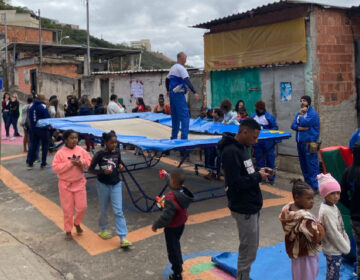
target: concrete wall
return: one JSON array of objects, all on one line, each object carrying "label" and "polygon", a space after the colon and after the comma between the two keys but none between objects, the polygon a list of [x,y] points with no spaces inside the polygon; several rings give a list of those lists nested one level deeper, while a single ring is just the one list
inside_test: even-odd
[{"label": "concrete wall", "polygon": [[[283,142],[278,145],[278,154],[297,156],[297,151],[296,147],[295,134],[290,128],[292,122],[297,112],[299,111],[300,105],[299,101],[301,96],[303,96],[305,92],[305,81],[304,74],[305,64],[300,64],[298,65],[292,65],[280,67],[265,68],[261,68],[260,71],[262,99],[266,104],[267,110],[275,116],[280,130],[292,132],[292,138]],[[292,96],[290,101],[281,101],[280,84],[282,82],[292,82]]]}]

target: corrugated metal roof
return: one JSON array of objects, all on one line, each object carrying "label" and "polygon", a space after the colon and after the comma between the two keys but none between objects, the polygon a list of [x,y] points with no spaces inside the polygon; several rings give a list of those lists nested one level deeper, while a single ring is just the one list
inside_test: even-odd
[{"label": "corrugated metal roof", "polygon": [[264,14],[290,7],[313,5],[321,6],[327,8],[328,8],[351,9],[348,7],[336,6],[305,1],[299,0],[280,0],[275,2],[260,6],[245,12],[234,14],[224,17],[216,19],[203,23],[198,24],[192,27],[196,28],[200,28],[209,29],[214,26],[221,24],[228,23],[237,20],[239,20],[257,15]]},{"label": "corrugated metal roof", "polygon": [[[145,70],[147,69],[144,69],[140,70],[133,70],[115,71],[106,71],[92,72],[93,75],[105,75],[122,74],[131,74],[150,73],[166,73],[170,71],[170,69],[153,69]],[[199,68],[187,68],[188,71],[195,71],[199,70]]]}]

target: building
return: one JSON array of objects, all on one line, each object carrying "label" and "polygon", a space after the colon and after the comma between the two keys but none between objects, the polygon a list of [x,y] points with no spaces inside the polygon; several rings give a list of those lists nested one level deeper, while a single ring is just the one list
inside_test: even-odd
[{"label": "building", "polygon": [[[40,63],[40,47],[38,43],[12,43],[8,45],[9,57],[9,86],[11,90],[17,92],[20,97],[25,97],[34,92],[43,94],[48,97],[54,94],[58,96],[60,104],[66,103],[66,96],[72,94],[79,97],[84,94],[90,94],[90,90],[92,82],[91,73],[87,73],[87,47],[82,45],[66,45],[42,44],[42,63]],[[133,59],[140,54],[140,50],[122,49],[113,49],[90,47],[91,60],[91,64],[90,68],[91,72],[108,71],[111,59],[119,60],[122,57],[130,57]],[[100,95],[100,89],[97,93]]]},{"label": "building", "polygon": [[[6,17],[7,25],[20,26],[26,27],[39,28],[39,20],[37,16],[35,14],[31,13],[17,13],[16,10],[1,10],[2,15],[6,14]],[[1,21],[3,25],[4,23],[4,18],[2,17]]]},{"label": "building", "polygon": [[136,41],[131,41],[130,43],[132,48],[135,48],[140,49],[145,48],[146,51],[151,52],[151,44],[149,39],[142,39],[144,40]]},{"label": "building", "polygon": [[[324,146],[347,144],[351,135],[359,125],[359,86],[357,78],[360,72],[359,48],[360,36],[360,8],[344,8],[291,0],[283,0],[241,13],[199,24],[193,27],[209,30],[204,35],[204,50],[205,70],[207,74],[207,104],[217,107],[224,98],[230,98],[233,103],[240,99],[245,100],[248,111],[253,112],[255,102],[260,99],[266,102],[268,110],[276,116],[280,129],[289,131],[292,120],[299,109],[299,98],[305,94],[312,97],[313,105],[320,115],[321,127],[321,138]],[[285,141],[279,146],[278,153],[284,155],[297,155],[294,136],[290,141]]]}]

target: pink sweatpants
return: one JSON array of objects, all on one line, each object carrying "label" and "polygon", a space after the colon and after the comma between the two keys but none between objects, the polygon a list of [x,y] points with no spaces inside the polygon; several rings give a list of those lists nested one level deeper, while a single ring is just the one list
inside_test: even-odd
[{"label": "pink sweatpants", "polygon": [[[64,181],[59,180],[59,185],[58,183],[61,204],[64,216],[64,228],[66,232],[71,232],[74,224],[80,225],[84,217],[87,208],[86,185],[86,179],[79,181],[75,183],[71,183]],[[75,208],[75,217],[73,217],[74,213]]]}]

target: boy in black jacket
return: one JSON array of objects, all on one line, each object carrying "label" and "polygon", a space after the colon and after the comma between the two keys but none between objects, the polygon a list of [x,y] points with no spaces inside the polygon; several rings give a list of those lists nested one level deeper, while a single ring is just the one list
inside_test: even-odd
[{"label": "boy in black jacket", "polygon": [[239,250],[237,279],[245,280],[249,279],[251,265],[255,260],[259,242],[259,213],[262,207],[263,201],[261,190],[259,184],[260,182],[273,175],[273,171],[269,168],[263,168],[257,171],[255,169],[249,153],[248,148],[253,146],[257,141],[261,128],[257,122],[253,119],[245,119],[241,124],[236,135],[229,133],[223,134],[223,138],[219,141],[218,146],[222,156],[222,164],[225,177],[226,190],[228,201],[228,205],[235,220],[236,220],[239,233],[239,237],[240,243]]},{"label": "boy in black jacket", "polygon": [[340,202],[350,209],[352,228],[354,239],[356,243],[357,253],[357,276],[360,280],[360,142],[357,142],[353,147],[353,165],[347,168],[342,177],[341,184],[340,182],[341,187]]},{"label": "boy in black jacket", "polygon": [[180,239],[184,230],[184,226],[188,216],[187,209],[193,200],[194,196],[188,189],[184,187],[184,181],[185,179],[183,174],[179,169],[170,174],[170,180],[169,185],[172,190],[166,194],[164,208],[161,216],[153,223],[152,229],[155,233],[157,229],[164,227],[165,236],[168,254],[168,258],[172,266],[173,274],[167,279],[176,280],[182,280],[182,266],[183,262],[180,243]]}]

